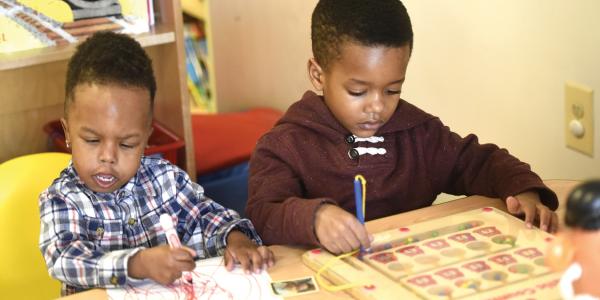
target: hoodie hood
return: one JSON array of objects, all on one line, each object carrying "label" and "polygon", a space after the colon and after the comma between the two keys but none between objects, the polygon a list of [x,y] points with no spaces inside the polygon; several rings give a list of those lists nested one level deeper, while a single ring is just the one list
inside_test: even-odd
[{"label": "hoodie hood", "polygon": [[[343,127],[339,121],[334,116],[326,105],[322,96],[318,95],[312,91],[306,91],[300,100],[291,105],[282,118],[278,121],[277,125],[291,124],[308,128],[320,133],[324,138],[328,138],[333,142],[345,142],[339,137],[351,135],[350,131]],[[388,121],[376,132],[375,136],[382,136],[399,131],[410,129],[436,117],[425,112],[413,105],[401,99],[394,113]]]}]

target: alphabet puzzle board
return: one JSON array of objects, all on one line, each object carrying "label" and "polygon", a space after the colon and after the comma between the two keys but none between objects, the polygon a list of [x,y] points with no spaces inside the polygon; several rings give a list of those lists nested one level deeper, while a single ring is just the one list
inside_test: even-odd
[{"label": "alphabet puzzle board", "polygon": [[335,284],[358,284],[347,291],[356,299],[560,299],[558,285],[560,274],[551,272],[544,264],[544,255],[547,243],[553,239],[551,235],[536,228],[528,229],[522,221],[497,209],[487,207],[414,224],[409,226],[374,234],[375,239],[369,251],[336,261],[329,261],[335,256],[319,248],[303,253],[303,262],[317,272],[326,262],[332,264],[322,275]]}]

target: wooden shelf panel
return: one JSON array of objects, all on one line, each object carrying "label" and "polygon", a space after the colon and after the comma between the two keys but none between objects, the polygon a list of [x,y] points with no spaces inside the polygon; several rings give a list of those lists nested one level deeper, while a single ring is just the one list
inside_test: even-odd
[{"label": "wooden shelf panel", "polygon": [[[66,45],[34,49],[7,54],[0,54],[0,71],[15,69],[30,66],[69,59],[77,47],[78,43],[74,43]],[[148,47],[172,43],[175,41],[175,35],[172,26],[158,25],[152,28],[150,32],[137,35],[134,36],[139,43],[144,47]]]},{"label": "wooden shelf panel", "polygon": [[144,47],[149,47],[153,46],[166,44],[175,42],[175,33],[172,26],[159,25],[154,27],[153,27],[149,33],[140,34],[135,36],[136,40]]},{"label": "wooden shelf panel", "polygon": [[[7,54],[0,54],[0,89],[2,93],[0,109],[0,162],[22,155],[48,151],[47,135],[41,128],[46,122],[59,118],[63,115],[64,89],[67,70],[67,62],[76,50],[77,43],[60,46],[35,49]],[[179,0],[156,0],[154,6],[157,18],[157,25],[151,28],[150,32],[133,36],[145,48],[153,63],[157,85],[157,94],[155,100],[155,118],[186,141],[185,149],[178,150],[178,159],[180,166],[188,172],[193,181],[196,177],[195,160],[191,126],[189,100],[187,95],[185,58],[184,53],[181,5]]]}]

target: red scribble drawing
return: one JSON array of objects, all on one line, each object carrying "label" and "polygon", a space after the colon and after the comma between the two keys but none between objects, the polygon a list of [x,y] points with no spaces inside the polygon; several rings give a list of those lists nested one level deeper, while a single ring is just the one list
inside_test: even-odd
[{"label": "red scribble drawing", "polygon": [[184,282],[184,279],[179,279],[172,284],[165,286],[161,285],[150,280],[145,280],[127,285],[122,288],[116,289],[107,289],[108,299],[140,300],[145,299],[178,299],[186,300],[223,299],[230,300],[261,299],[282,299],[272,294],[270,287],[271,280],[268,274],[264,271],[259,274],[246,274],[238,267],[229,273],[225,268],[222,257],[218,257],[198,261],[196,268],[192,273],[193,279],[192,283]]}]

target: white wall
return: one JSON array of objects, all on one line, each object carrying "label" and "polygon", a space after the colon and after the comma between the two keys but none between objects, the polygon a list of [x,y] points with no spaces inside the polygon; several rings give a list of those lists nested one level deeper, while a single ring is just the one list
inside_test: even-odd
[{"label": "white wall", "polygon": [[545,179],[582,179],[600,176],[600,128],[596,125],[595,136],[594,159],[564,147],[564,82],[571,80],[587,85],[596,91],[595,123],[599,124],[600,114],[600,19],[597,15],[600,10],[600,1],[592,0],[486,0],[434,1],[406,0],[406,5],[412,18],[415,34],[415,50],[409,68],[403,96],[424,109],[437,115],[452,128],[461,134],[476,133],[483,142],[495,142],[529,164]]},{"label": "white wall", "polygon": [[310,32],[310,17],[317,0],[211,0],[210,8],[217,95],[218,112],[238,111],[257,106],[267,106],[284,110],[292,103],[300,98],[304,91],[311,88],[306,69],[306,63],[311,55]]},{"label": "white wall", "polygon": [[[403,92],[403,98],[438,116],[455,131],[461,134],[476,133],[483,142],[494,142],[528,163],[543,179],[582,179],[600,176],[600,90],[600,2],[596,0],[452,0],[405,0],[415,30],[415,46]],[[215,63],[220,111],[231,111],[264,105],[284,109],[297,99],[309,85],[306,74],[306,61],[310,53],[310,14],[317,0],[222,0],[211,2],[215,47]],[[586,85],[595,91],[595,132],[594,159],[564,147],[564,84],[567,79]]]}]

